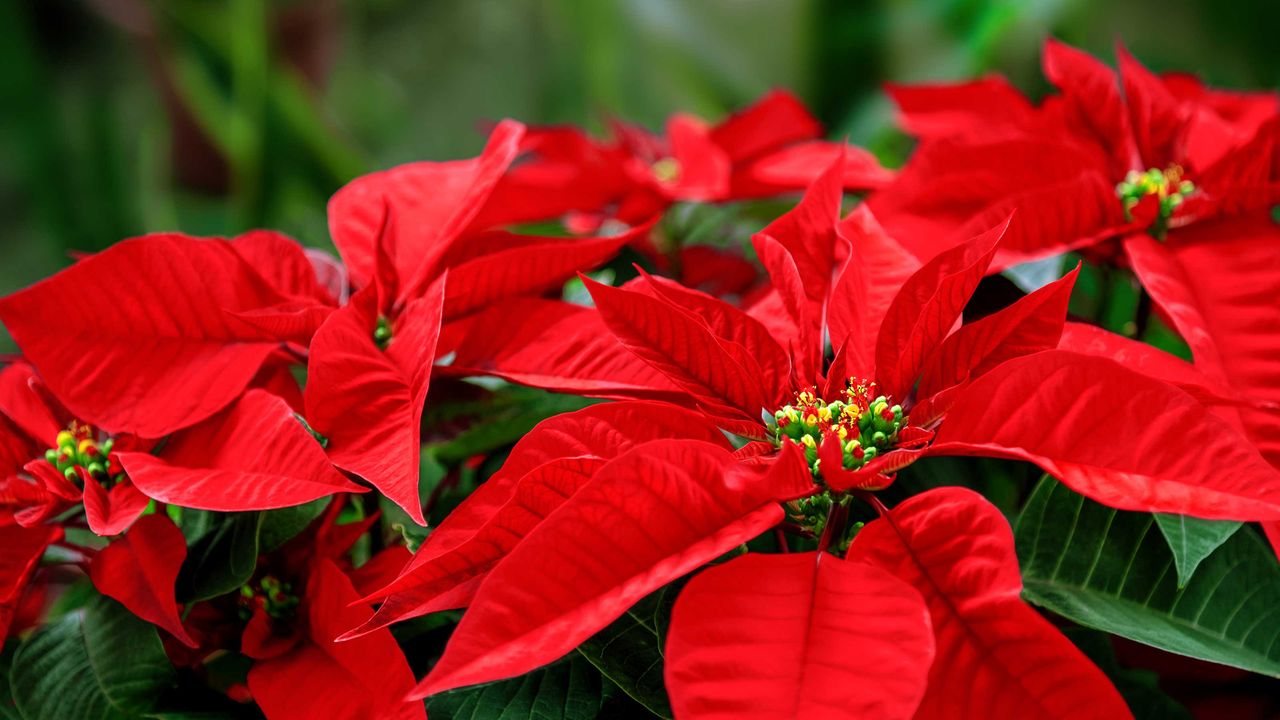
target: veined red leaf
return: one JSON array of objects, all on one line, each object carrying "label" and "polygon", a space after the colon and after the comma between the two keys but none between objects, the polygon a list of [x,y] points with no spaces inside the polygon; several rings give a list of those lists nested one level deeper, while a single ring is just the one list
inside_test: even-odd
[{"label": "veined red leaf", "polygon": [[[58,418],[50,406],[49,399],[40,387],[40,380],[29,363],[19,361],[0,369],[0,414],[8,418],[25,436],[27,441],[38,441],[53,445],[58,432],[66,427],[68,418]],[[31,456],[26,456],[18,465],[24,464]]]},{"label": "veined red leaf", "polygon": [[[1253,403],[1280,404],[1280,323],[1276,316],[1276,289],[1280,284],[1280,230],[1265,212],[1235,218],[1200,222],[1170,234],[1169,242],[1163,246],[1146,237],[1127,238],[1126,249],[1140,280],[1191,347],[1197,368],[1215,380],[1228,384]],[[1253,442],[1273,464],[1280,466],[1280,411],[1242,408],[1241,417]]]},{"label": "veined red leaf", "polygon": [[1280,520],[1280,476],[1237,431],[1183,391],[1103,358],[1053,350],[1007,361],[960,391],[939,429],[930,454],[963,454],[1014,458],[1036,463],[1073,489],[1097,501],[1119,509],[1172,513],[1214,520]]},{"label": "veined red leaf", "polygon": [[[507,500],[465,541],[444,554],[435,553],[429,562],[416,564],[376,594],[386,598],[373,617],[360,626],[342,635],[343,639],[359,636],[390,624],[429,613],[462,606],[469,597],[450,592],[487,573],[499,562],[534,528],[585,485],[606,461],[590,457],[568,457],[545,463],[521,477],[509,491]],[[468,586],[473,593],[478,588],[478,584]]]},{"label": "veined red leaf", "polygon": [[738,163],[788,144],[822,137],[822,127],[798,98],[786,91],[775,90],[767,93],[751,105],[732,114],[710,130],[710,139],[724,151],[732,162]]},{"label": "veined red leaf", "polygon": [[1186,162],[1185,154],[1177,150],[1184,139],[1182,135],[1186,122],[1186,111],[1158,77],[1140,64],[1121,44],[1117,43],[1116,56],[1130,122],[1143,167],[1167,167],[1172,164]]},{"label": "veined red leaf", "polygon": [[735,166],[730,181],[730,197],[743,198],[782,195],[809,186],[820,177],[822,170],[843,156],[844,161],[841,183],[844,189],[851,191],[883,188],[894,180],[895,173],[881,165],[875,155],[860,147],[849,144],[815,140],[792,144]]},{"label": "veined red leaf", "polygon": [[436,262],[481,211],[498,181],[517,154],[524,126],[506,119],[494,129],[482,154],[478,158],[456,161],[411,163],[363,176],[347,184],[330,199],[328,210],[330,233],[357,287],[370,284],[374,273],[376,248],[387,211],[394,217],[388,249],[402,285],[400,296],[408,300],[425,288],[433,274],[439,274]]},{"label": "veined red leaf", "polygon": [[351,304],[335,313],[317,333],[310,350],[305,398],[309,423],[329,440],[328,451],[337,466],[363,477],[409,514],[416,523],[426,526],[419,497],[420,427],[440,330],[446,282],[441,280],[423,297],[410,301],[398,315],[390,320],[391,337],[384,350],[379,348],[373,337],[378,320],[371,288],[358,293]]},{"label": "veined red leaf", "polygon": [[554,391],[609,398],[667,399],[676,402],[687,402],[687,394],[665,375],[624,347],[608,328],[596,309],[553,300],[523,298],[516,301],[500,304],[466,320],[470,326],[450,365],[439,368],[440,372],[465,375],[491,375],[522,384]]},{"label": "veined red leaf", "polygon": [[694,397],[709,413],[734,420],[755,421],[773,388],[765,388],[758,371],[754,374],[727,350],[705,325],[670,303],[638,292],[610,287],[584,278],[604,322],[623,345]]},{"label": "veined red leaf", "polygon": [[1140,160],[1116,73],[1097,59],[1079,50],[1051,38],[1045,42],[1042,63],[1045,77],[1062,91],[1061,99],[1064,118],[1072,128],[1084,134],[1107,148],[1114,161],[1113,170],[1121,172],[1140,167]]},{"label": "veined red leaf", "polygon": [[445,301],[445,317],[453,319],[512,297],[537,294],[557,287],[580,271],[587,271],[613,257],[621,248],[639,237],[647,236],[654,225],[650,222],[617,236],[589,238],[540,238],[536,243],[522,237],[518,246],[486,254],[450,268]]},{"label": "veined red leaf", "polygon": [[[49,278],[0,301],[0,317],[56,398],[78,419],[117,432],[157,438],[210,417],[238,397],[266,359],[280,346],[275,338],[236,319],[234,314],[276,306],[285,301],[226,241],[167,234],[132,238],[87,258]],[[104,298],[102,302],[84,302],[87,297]]]},{"label": "veined red leaf", "polygon": [[[502,467],[482,484],[433,531],[401,574],[407,574],[461,545],[487,524],[494,513],[506,504],[520,479],[547,464],[575,458],[596,458],[610,460],[642,444],[659,439],[682,439],[697,440],[729,450],[731,446],[723,434],[701,414],[672,404],[636,401],[625,401],[598,405],[551,417],[538,424],[515,445]],[[376,598],[385,594],[380,592],[370,596]]]},{"label": "veined red leaf", "polygon": [[284,296],[333,306],[337,297],[320,283],[316,267],[301,244],[280,233],[268,230],[255,230],[243,234],[231,240],[232,247],[274,288]]},{"label": "veined red leaf", "polygon": [[665,679],[676,717],[702,719],[867,718],[910,719],[923,696],[935,648],[928,609],[917,590],[878,567],[843,560],[825,553],[801,553],[786,555],[747,554],[699,573],[681,592],[674,606],[665,652]]},{"label": "veined red leaf", "polygon": [[340,492],[365,492],[365,488],[347,481],[330,463],[319,443],[314,439],[283,400],[260,390],[251,390],[226,411],[182,433],[172,436],[158,457],[140,452],[114,453],[133,485],[150,498],[183,507],[221,511],[263,510],[297,505]]},{"label": "veined red leaf", "polygon": [[730,452],[698,441],[658,441],[637,448],[611,461],[585,486],[533,530],[490,572],[434,669],[415,691],[415,695],[427,695],[456,687],[518,675],[555,660],[616,618],[642,596],[764,531],[782,518],[780,506],[768,501],[768,483],[752,483],[756,476],[743,476]]},{"label": "veined red leaf", "polygon": [[1022,131],[1033,122],[1034,112],[1032,104],[1002,76],[992,75],[971,81],[943,84],[904,85],[888,84],[884,90],[898,107],[898,122],[906,132],[919,138],[967,136],[996,137]]},{"label": "veined red leaf", "polygon": [[774,293],[752,307],[749,314],[767,329],[782,330],[777,340],[788,345],[793,373],[802,384],[814,382],[819,376],[823,351],[822,304],[809,302],[803,279],[792,256],[780,242],[764,233],[758,233],[751,239],[757,255],[769,273]]},{"label": "veined red leaf", "polygon": [[866,205],[861,205],[839,223],[839,233],[850,243],[849,256],[837,279],[828,307],[826,320],[832,347],[844,351],[846,376],[874,377],[876,341],[884,318],[894,298],[908,279],[920,268],[921,263],[895,240],[887,235]]},{"label": "veined red leaf", "polygon": [[883,568],[918,590],[929,607],[936,640],[936,655],[929,674],[928,689],[915,717],[921,720],[1022,717],[1107,720],[1132,717],[1124,701],[1108,680],[1068,639],[1018,597],[1022,588],[1011,529],[1001,513],[978,494],[963,488],[934,489],[903,502],[886,517],[869,523],[855,537],[847,558]]},{"label": "veined red leaf", "polygon": [[165,514],[158,513],[141,517],[124,536],[101,550],[94,556],[89,569],[90,578],[99,592],[118,601],[135,615],[162,628],[193,649],[198,646],[182,625],[175,597],[175,585],[180,568],[187,555],[186,542],[181,532]]},{"label": "veined red leaf", "polygon": [[1078,266],[1062,278],[1052,282],[1020,299],[1005,309],[965,325],[944,340],[926,364],[922,373],[918,396],[928,397],[947,388],[976,378],[1008,359],[1057,347],[1060,341],[1070,296],[1079,270]]},{"label": "veined red leaf", "polygon": [[56,525],[45,525],[29,528],[13,525],[0,525],[0,547],[5,548],[0,554],[0,637],[7,637],[16,607],[20,602],[31,574],[38,564],[46,548],[63,537],[63,529]]},{"label": "veined red leaf", "polygon": [[793,258],[808,298],[818,309],[817,316],[822,317],[822,310],[834,279],[838,238],[836,227],[839,218],[842,195],[843,156],[838,156],[806,191],[799,204],[764,228],[760,233],[776,239]]},{"label": "veined red leaf", "polygon": [[1007,218],[1004,223],[990,229],[967,242],[940,254],[907,279],[887,309],[880,327],[875,354],[876,378],[885,394],[904,398],[910,390],[930,355],[949,332],[984,275],[1008,224]]}]

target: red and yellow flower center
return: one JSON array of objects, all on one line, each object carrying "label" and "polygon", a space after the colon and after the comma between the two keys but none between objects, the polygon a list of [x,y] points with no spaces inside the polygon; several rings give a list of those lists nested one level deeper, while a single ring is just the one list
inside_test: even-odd
[{"label": "red and yellow flower center", "polygon": [[1135,209],[1148,197],[1156,198],[1155,211],[1156,215],[1152,222],[1152,234],[1163,235],[1169,220],[1184,200],[1194,192],[1196,188],[1193,182],[1185,178],[1183,169],[1177,165],[1172,165],[1165,169],[1152,168],[1144,172],[1134,170],[1128,173],[1123,181],[1117,184],[1116,193],[1124,207],[1126,218],[1133,221]]},{"label": "red and yellow flower center", "polygon": [[73,421],[68,429],[59,432],[55,440],[56,446],[45,453],[46,460],[57,468],[68,480],[79,483],[80,477],[78,467],[100,482],[118,482],[124,479],[123,471],[111,456],[114,440],[109,438],[99,442],[97,434],[92,427]]},{"label": "red and yellow flower center", "polygon": [[816,389],[797,392],[794,401],[775,412],[774,444],[780,447],[788,441],[802,445],[815,479],[821,480],[818,448],[825,440],[841,443],[844,469],[856,470],[892,447],[905,423],[902,407],[883,395],[877,395],[876,383],[852,378],[847,381],[842,398],[829,402],[816,395]]},{"label": "red and yellow flower center", "polygon": [[670,184],[678,181],[681,174],[681,165],[679,161],[673,157],[668,156],[660,159],[653,163],[650,168],[653,175],[658,182],[664,184]]},{"label": "red and yellow flower center", "polygon": [[248,620],[258,608],[271,618],[278,620],[287,620],[293,617],[300,603],[300,597],[293,593],[292,584],[271,574],[263,575],[256,583],[251,582],[241,587],[239,602],[241,619]]}]

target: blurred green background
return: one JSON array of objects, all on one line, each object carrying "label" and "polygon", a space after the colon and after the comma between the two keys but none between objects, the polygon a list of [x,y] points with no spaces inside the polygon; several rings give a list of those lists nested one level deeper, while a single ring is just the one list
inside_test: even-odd
[{"label": "blurred green background", "polygon": [[1200,0],[924,0],[294,0],[6,0],[0,6],[0,293],[8,293],[65,265],[69,252],[97,250],[125,237],[162,229],[223,236],[261,225],[283,230],[309,244],[326,245],[325,201],[336,188],[357,174],[406,161],[465,157],[482,147],[485,123],[508,115],[530,123],[571,122],[598,129],[606,113],[655,126],[676,109],[715,118],[778,85],[804,97],[835,136],[848,136],[897,165],[908,145],[891,130],[890,107],[878,91],[881,82],[959,78],[1000,71],[1033,94],[1045,90],[1037,65],[1041,40],[1049,33],[1109,58],[1119,38],[1152,68],[1189,70],[1227,87],[1275,87],[1280,78],[1280,3]]}]

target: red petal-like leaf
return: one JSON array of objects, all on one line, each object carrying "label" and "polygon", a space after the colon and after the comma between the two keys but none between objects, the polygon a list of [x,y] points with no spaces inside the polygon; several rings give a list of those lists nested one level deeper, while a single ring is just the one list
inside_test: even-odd
[{"label": "red petal-like leaf", "polygon": [[1008,220],[965,243],[940,254],[907,279],[885,313],[878,336],[875,354],[876,378],[885,394],[901,398],[909,392],[929,357],[949,332],[985,273],[1008,222]]},{"label": "red petal-like leaf", "polygon": [[923,695],[935,649],[928,609],[917,590],[876,566],[844,561],[826,553],[800,553],[788,555],[749,554],[701,572],[682,590],[672,612],[665,653],[665,680],[677,718],[773,719],[828,718],[832,720],[870,718],[911,718]]},{"label": "red petal-like leaf", "polygon": [[[827,325],[832,346],[844,352],[847,375],[874,377],[876,342],[883,320],[894,298],[911,275],[920,269],[921,262],[885,233],[866,205],[861,205],[839,224],[840,234],[850,241],[850,254],[836,282],[827,311]],[[832,381],[844,382],[845,378],[831,377]]]},{"label": "red petal-like leaf", "polygon": [[1079,270],[1078,266],[1065,276],[1042,287],[1002,310],[965,325],[944,340],[923,370],[918,395],[926,398],[945,389],[976,378],[1008,359],[1056,347],[1060,341],[1069,299]]},{"label": "red petal-like leaf", "polygon": [[120,602],[133,614],[166,630],[184,644],[194,648],[197,644],[186,631],[180,618],[174,589],[179,570],[187,554],[186,542],[181,532],[166,515],[159,513],[143,517],[121,538],[100,551],[94,556],[89,569],[90,578],[99,592]]},{"label": "red petal-like leaf", "polygon": [[967,82],[932,85],[886,85],[885,91],[898,107],[898,121],[906,132],[919,138],[970,136],[993,137],[1024,131],[1033,121],[1033,109],[1029,101],[1002,76],[990,76]]},{"label": "red petal-like leaf", "polygon": [[[52,446],[59,431],[66,427],[66,419],[59,418],[49,403],[50,398],[41,386],[41,382],[34,370],[27,362],[17,362],[0,370],[0,414],[6,417],[24,433],[27,440],[41,442]],[[29,460],[29,456],[22,459],[20,465]]]},{"label": "red petal-like leaf", "polygon": [[1036,463],[1076,491],[1119,509],[1182,514],[1211,519],[1280,520],[1280,476],[1236,430],[1185,392],[1106,359],[1055,350],[1010,360],[961,390],[940,428],[930,454],[963,454],[1016,458]]},{"label": "red petal-like leaf", "polygon": [[[179,235],[153,235],[127,240],[83,260],[57,274],[0,301],[0,317],[52,392],[77,418],[109,430],[155,438],[203,420],[230,404],[245,388],[266,359],[280,346],[274,338],[236,319],[233,314],[276,306],[285,301],[225,240],[201,240]],[[85,302],[88,297],[102,298],[101,302]]]},{"label": "red petal-like leaf", "polygon": [[788,144],[822,137],[823,131],[821,125],[795,96],[785,91],[775,90],[766,94],[750,106],[736,112],[715,126],[710,133],[711,140],[726,152],[731,161],[738,163]]},{"label": "red petal-like leaf", "polygon": [[420,425],[432,370],[443,309],[444,283],[437,283],[424,297],[410,301],[391,323],[391,338],[385,349],[380,349],[372,338],[377,320],[369,290],[359,292],[350,305],[335,313],[321,328],[311,345],[305,396],[308,421],[329,440],[328,451],[335,464],[366,479],[409,514],[414,521],[425,526],[419,495]]},{"label": "red petal-like leaf", "polygon": [[[82,468],[77,468],[83,487],[83,500],[87,522],[91,530],[98,535],[108,537],[122,533],[139,518],[150,502],[150,498],[146,495],[133,483],[126,481],[109,488],[104,487],[100,482],[92,477]],[[151,460],[144,452],[136,454]],[[118,453],[117,458],[127,453]]]},{"label": "red petal-like leaf", "polygon": [[163,502],[184,507],[221,511],[263,510],[297,505],[340,492],[364,492],[364,488],[347,481],[330,463],[319,443],[315,440],[283,400],[260,390],[252,390],[226,411],[170,439],[158,457],[139,452],[114,453],[133,484],[147,496]]},{"label": "red petal-like leaf", "polygon": [[630,451],[607,464],[591,481],[525,537],[510,554],[491,571],[446,647],[445,654],[414,694],[426,695],[457,687],[521,674],[558,658],[613,620],[644,595],[764,531],[782,518],[781,508],[767,500],[770,489],[758,476],[743,474],[728,451],[695,441],[657,441]]},{"label": "red petal-like leaf", "polygon": [[255,663],[248,676],[248,683],[254,699],[272,720],[306,720],[319,717],[375,718],[379,720],[426,720],[425,709],[420,701],[405,701],[405,696],[413,685],[413,674],[389,631],[383,630],[349,642],[335,643],[333,639],[346,628],[363,622],[371,613],[366,607],[352,606],[358,596],[349,579],[331,561],[321,560],[312,568],[304,602],[311,637],[310,642],[280,657]]},{"label": "red petal-like leaf", "polygon": [[857,535],[846,557],[882,567],[918,590],[928,605],[936,638],[936,655],[930,671],[927,691],[915,717],[920,719],[1013,718],[1111,719],[1132,717],[1123,699],[1107,679],[1068,639],[1018,597],[1022,587],[1011,529],[1000,511],[974,492],[960,488],[930,490],[903,503],[886,517],[868,524]]},{"label": "red petal-like leaf", "polygon": [[495,127],[481,157],[461,161],[412,163],[365,175],[344,186],[331,198],[328,208],[330,234],[357,286],[369,285],[374,275],[376,249],[387,212],[394,218],[386,243],[401,282],[402,298],[411,298],[427,286],[431,276],[438,273],[437,261],[478,215],[499,180],[517,154],[524,127],[508,119]]},{"label": "red petal-like leaf", "polygon": [[742,365],[743,353],[736,357],[711,332],[705,324],[669,302],[638,292],[608,286],[584,279],[604,322],[623,345],[688,392],[711,414],[733,420],[750,422],[758,420],[761,409],[775,390],[764,386],[758,366],[753,370]]},{"label": "red petal-like leaf", "polygon": [[334,304],[336,296],[320,283],[316,267],[304,248],[297,242],[278,232],[267,230],[256,230],[242,234],[231,241],[233,248],[273,287],[283,295],[328,305]]},{"label": "red petal-like leaf", "polygon": [[809,301],[817,306],[820,317],[836,271],[836,255],[839,241],[836,226],[839,219],[842,194],[843,157],[839,157],[814,181],[796,207],[768,225],[761,233],[777,240],[791,255],[799,272]]},{"label": "red petal-like leaf", "polygon": [[60,526],[46,525],[29,528],[12,525],[0,525],[0,638],[7,638],[14,613],[32,572],[36,567],[49,544],[60,540],[64,534]]},{"label": "red petal-like leaf", "polygon": [[1163,168],[1186,161],[1185,153],[1178,149],[1184,140],[1183,131],[1186,124],[1186,111],[1158,77],[1141,65],[1123,46],[1118,44],[1116,52],[1129,118],[1143,167]]},{"label": "red petal-like leaf", "polygon": [[1113,170],[1121,172],[1139,168],[1141,160],[1134,140],[1127,110],[1120,92],[1120,84],[1114,71],[1092,56],[1056,40],[1048,39],[1044,45],[1042,62],[1045,77],[1062,91],[1061,99],[1064,118],[1073,128],[1107,148],[1113,160]]},{"label": "red petal-like leaf", "polygon": [[493,375],[510,381],[554,391],[609,398],[635,398],[662,399],[687,403],[687,394],[665,375],[624,347],[605,324],[598,311],[592,308],[557,301],[525,298],[497,306],[470,318],[470,329],[457,349],[452,364],[438,370],[452,374]]}]

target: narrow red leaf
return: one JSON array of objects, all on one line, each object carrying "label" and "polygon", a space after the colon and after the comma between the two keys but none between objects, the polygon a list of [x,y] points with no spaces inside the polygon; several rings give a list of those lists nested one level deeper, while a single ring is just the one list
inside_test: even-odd
[{"label": "narrow red leaf", "polygon": [[141,517],[126,534],[97,553],[90,564],[89,576],[99,592],[118,601],[135,615],[164,629],[187,646],[194,648],[198,646],[183,627],[175,597],[174,587],[181,566],[187,555],[186,542],[181,532],[166,515],[160,513]]},{"label": "narrow red leaf", "polygon": [[930,453],[1008,457],[1036,463],[1073,489],[1097,501],[1120,509],[1181,514],[1211,519],[1280,520],[1280,476],[1237,431],[1183,391],[1103,358],[1052,350],[1008,361],[960,391],[939,430]]},{"label": "narrow red leaf", "polygon": [[1062,113],[1070,126],[1108,149],[1109,155],[1117,161],[1112,170],[1122,172],[1139,167],[1140,159],[1134,140],[1127,110],[1120,92],[1120,83],[1114,71],[1095,58],[1077,49],[1050,38],[1044,45],[1042,63],[1045,77],[1061,90]]},{"label": "narrow red leaf", "polygon": [[[0,317],[54,395],[80,420],[118,432],[156,438],[205,419],[232,403],[280,344],[273,337],[235,318],[234,314],[278,306],[287,299],[270,287],[227,241],[170,234],[129,239],[87,258],[49,278],[0,301]],[[103,298],[102,302],[84,302],[89,297]]]},{"label": "narrow red leaf", "polygon": [[377,323],[371,288],[358,293],[351,304],[335,313],[317,333],[310,351],[305,399],[308,421],[329,440],[327,449],[335,464],[366,479],[410,515],[415,522],[425,526],[419,495],[420,424],[433,366],[443,309],[445,283],[439,281],[426,296],[411,301],[390,322],[391,336],[385,350],[378,347],[373,336]]},{"label": "narrow red leaf", "polygon": [[1006,221],[963,244],[942,253],[924,265],[906,280],[886,311],[879,332],[875,354],[876,378],[885,394],[905,398],[929,357],[949,332],[985,273],[1008,222]]},{"label": "narrow red leaf", "polygon": [[330,463],[319,443],[314,439],[281,398],[253,389],[226,411],[170,439],[158,457],[140,452],[114,453],[133,485],[152,499],[184,507],[221,511],[263,510],[297,505],[340,492],[364,492],[364,488],[347,481]]},{"label": "narrow red leaf", "polygon": [[658,441],[635,449],[608,463],[591,481],[525,537],[488,576],[449,642],[443,657],[414,693],[420,697],[460,686],[518,675],[555,660],[613,620],[644,595],[764,531],[782,518],[780,506],[767,501],[769,488],[734,470],[737,463],[726,450],[697,441]]},{"label": "narrow red leaf", "polygon": [[1033,717],[1107,720],[1132,717],[1125,703],[1108,679],[1063,635],[1019,597],[1022,586],[1011,529],[1001,513],[978,494],[963,488],[935,489],[907,500],[885,517],[868,524],[855,537],[847,558],[883,568],[918,590],[928,605],[936,638],[936,655],[929,674],[928,689],[915,716],[918,720]]},{"label": "narrow red leaf", "polygon": [[944,340],[923,369],[918,395],[926,398],[950,387],[975,379],[1006,360],[1059,346],[1071,293],[1079,270],[1078,266],[1064,277],[1052,282],[1020,299],[1008,307],[981,319],[966,324]]},{"label": "narrow red leaf", "polygon": [[864,563],[847,562],[825,553],[799,553],[787,555],[748,554],[699,573],[682,591],[674,607],[665,651],[665,678],[674,714],[679,718],[772,719],[911,718],[923,695],[935,649],[928,608],[917,590],[881,569]]},{"label": "narrow red leaf", "polygon": [[836,255],[839,241],[836,226],[839,219],[842,196],[843,157],[837,157],[806,191],[799,204],[764,228],[760,233],[776,239],[792,257],[798,270],[809,301],[817,306],[819,318],[833,282],[836,268]]},{"label": "narrow red leaf", "polygon": [[947,84],[887,85],[885,91],[897,106],[898,121],[906,132],[920,138],[967,136],[994,137],[1022,131],[1033,123],[1034,111],[1030,102],[1003,77],[993,75],[971,81]]},{"label": "narrow red leaf", "polygon": [[316,267],[304,248],[296,241],[278,232],[267,230],[253,230],[231,240],[232,247],[274,288],[284,296],[333,306],[336,296],[320,283]]},{"label": "narrow red leaf", "polygon": [[29,528],[13,525],[0,525],[0,581],[0,638],[7,638],[14,615],[30,577],[49,545],[61,539],[63,535],[61,527],[54,525],[45,525]]},{"label": "narrow red leaf", "polygon": [[[86,520],[91,530],[99,536],[108,537],[120,534],[128,528],[139,518],[150,502],[150,497],[142,492],[134,483],[126,481],[108,488],[92,477],[82,468],[77,468],[84,491],[82,498],[85,510]],[[151,460],[151,456],[141,453],[135,453],[142,457]],[[117,453],[118,458],[127,453]]]}]

